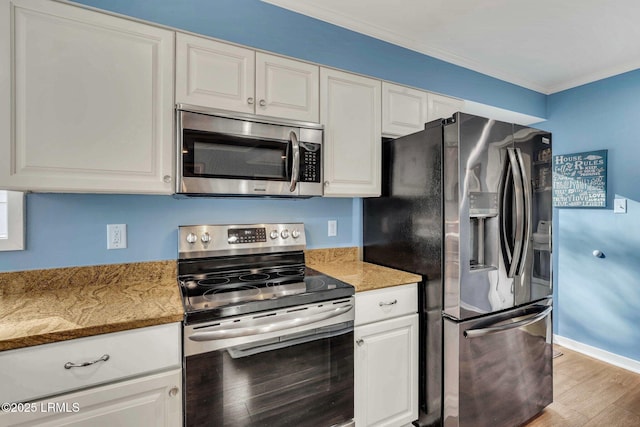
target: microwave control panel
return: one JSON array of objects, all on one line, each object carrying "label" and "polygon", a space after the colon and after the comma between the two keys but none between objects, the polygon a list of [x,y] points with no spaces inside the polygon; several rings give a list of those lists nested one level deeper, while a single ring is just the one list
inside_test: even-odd
[{"label": "microwave control panel", "polygon": [[312,182],[317,183],[321,182],[321,144],[300,143],[301,161],[300,182]]}]

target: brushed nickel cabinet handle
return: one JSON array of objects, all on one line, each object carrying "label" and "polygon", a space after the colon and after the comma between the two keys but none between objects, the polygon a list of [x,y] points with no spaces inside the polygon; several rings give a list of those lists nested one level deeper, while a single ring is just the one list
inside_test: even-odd
[{"label": "brushed nickel cabinet handle", "polygon": [[104,355],[97,359],[93,361],[80,363],[75,363],[69,362],[65,363],[64,368],[67,369],[90,366],[97,363],[102,361],[104,362],[108,361],[110,357],[108,354],[104,354]]},{"label": "brushed nickel cabinet handle", "polygon": [[362,346],[364,344],[364,340],[362,339],[358,339],[356,342],[356,343],[358,346]]},{"label": "brushed nickel cabinet handle", "polygon": [[169,390],[169,396],[174,397],[178,394],[179,390],[179,389],[176,385]]},{"label": "brushed nickel cabinet handle", "polygon": [[249,97],[247,100],[247,102],[249,105],[253,105],[254,103],[254,99],[253,97]]},{"label": "brushed nickel cabinet handle", "polygon": [[259,101],[259,105],[263,107],[266,106],[267,102],[266,104],[266,100],[262,99]]},{"label": "brushed nickel cabinet handle", "polygon": [[392,300],[394,301],[388,302],[379,302],[379,306],[382,307],[387,306],[391,306],[397,304],[397,299]]}]

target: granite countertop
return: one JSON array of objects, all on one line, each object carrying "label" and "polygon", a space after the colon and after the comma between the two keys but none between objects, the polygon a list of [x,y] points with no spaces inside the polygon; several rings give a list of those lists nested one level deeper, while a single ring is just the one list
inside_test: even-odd
[{"label": "granite countertop", "polygon": [[356,292],[366,291],[419,282],[422,280],[421,276],[414,274],[360,261],[357,247],[344,248],[309,250],[305,252],[306,263],[309,267],[347,283],[355,287]]},{"label": "granite countertop", "polygon": [[155,325],[183,321],[182,302],[176,280],[176,261],[123,264],[0,273],[0,351]]},{"label": "granite countertop", "polygon": [[[179,288],[176,282],[176,261],[152,262],[79,267],[0,273],[0,351],[161,324],[182,321],[184,313]],[[418,282],[421,276],[360,261],[358,247],[310,250],[305,252],[307,266],[350,284],[359,292]]]}]

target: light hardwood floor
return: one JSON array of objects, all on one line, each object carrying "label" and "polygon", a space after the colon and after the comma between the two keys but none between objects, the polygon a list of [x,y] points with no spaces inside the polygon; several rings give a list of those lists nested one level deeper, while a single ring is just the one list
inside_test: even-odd
[{"label": "light hardwood floor", "polygon": [[640,427],[640,375],[611,365],[559,346],[554,347],[564,354],[554,359],[554,402],[539,415],[523,427]]}]

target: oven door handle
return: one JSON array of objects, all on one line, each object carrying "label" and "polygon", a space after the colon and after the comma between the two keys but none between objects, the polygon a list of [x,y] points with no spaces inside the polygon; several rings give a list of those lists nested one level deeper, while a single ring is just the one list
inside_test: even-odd
[{"label": "oven door handle", "polygon": [[[307,325],[324,320],[339,316],[353,309],[353,305],[350,304],[326,310],[310,315],[305,316],[303,311],[295,311],[281,316],[281,320],[276,322],[267,322],[250,326],[236,326],[233,322],[229,326],[225,325],[222,329],[210,331],[196,332],[187,337],[189,340],[198,342],[209,341],[231,338],[243,337],[262,334],[294,328]],[[269,316],[259,320],[269,320]]]}]

